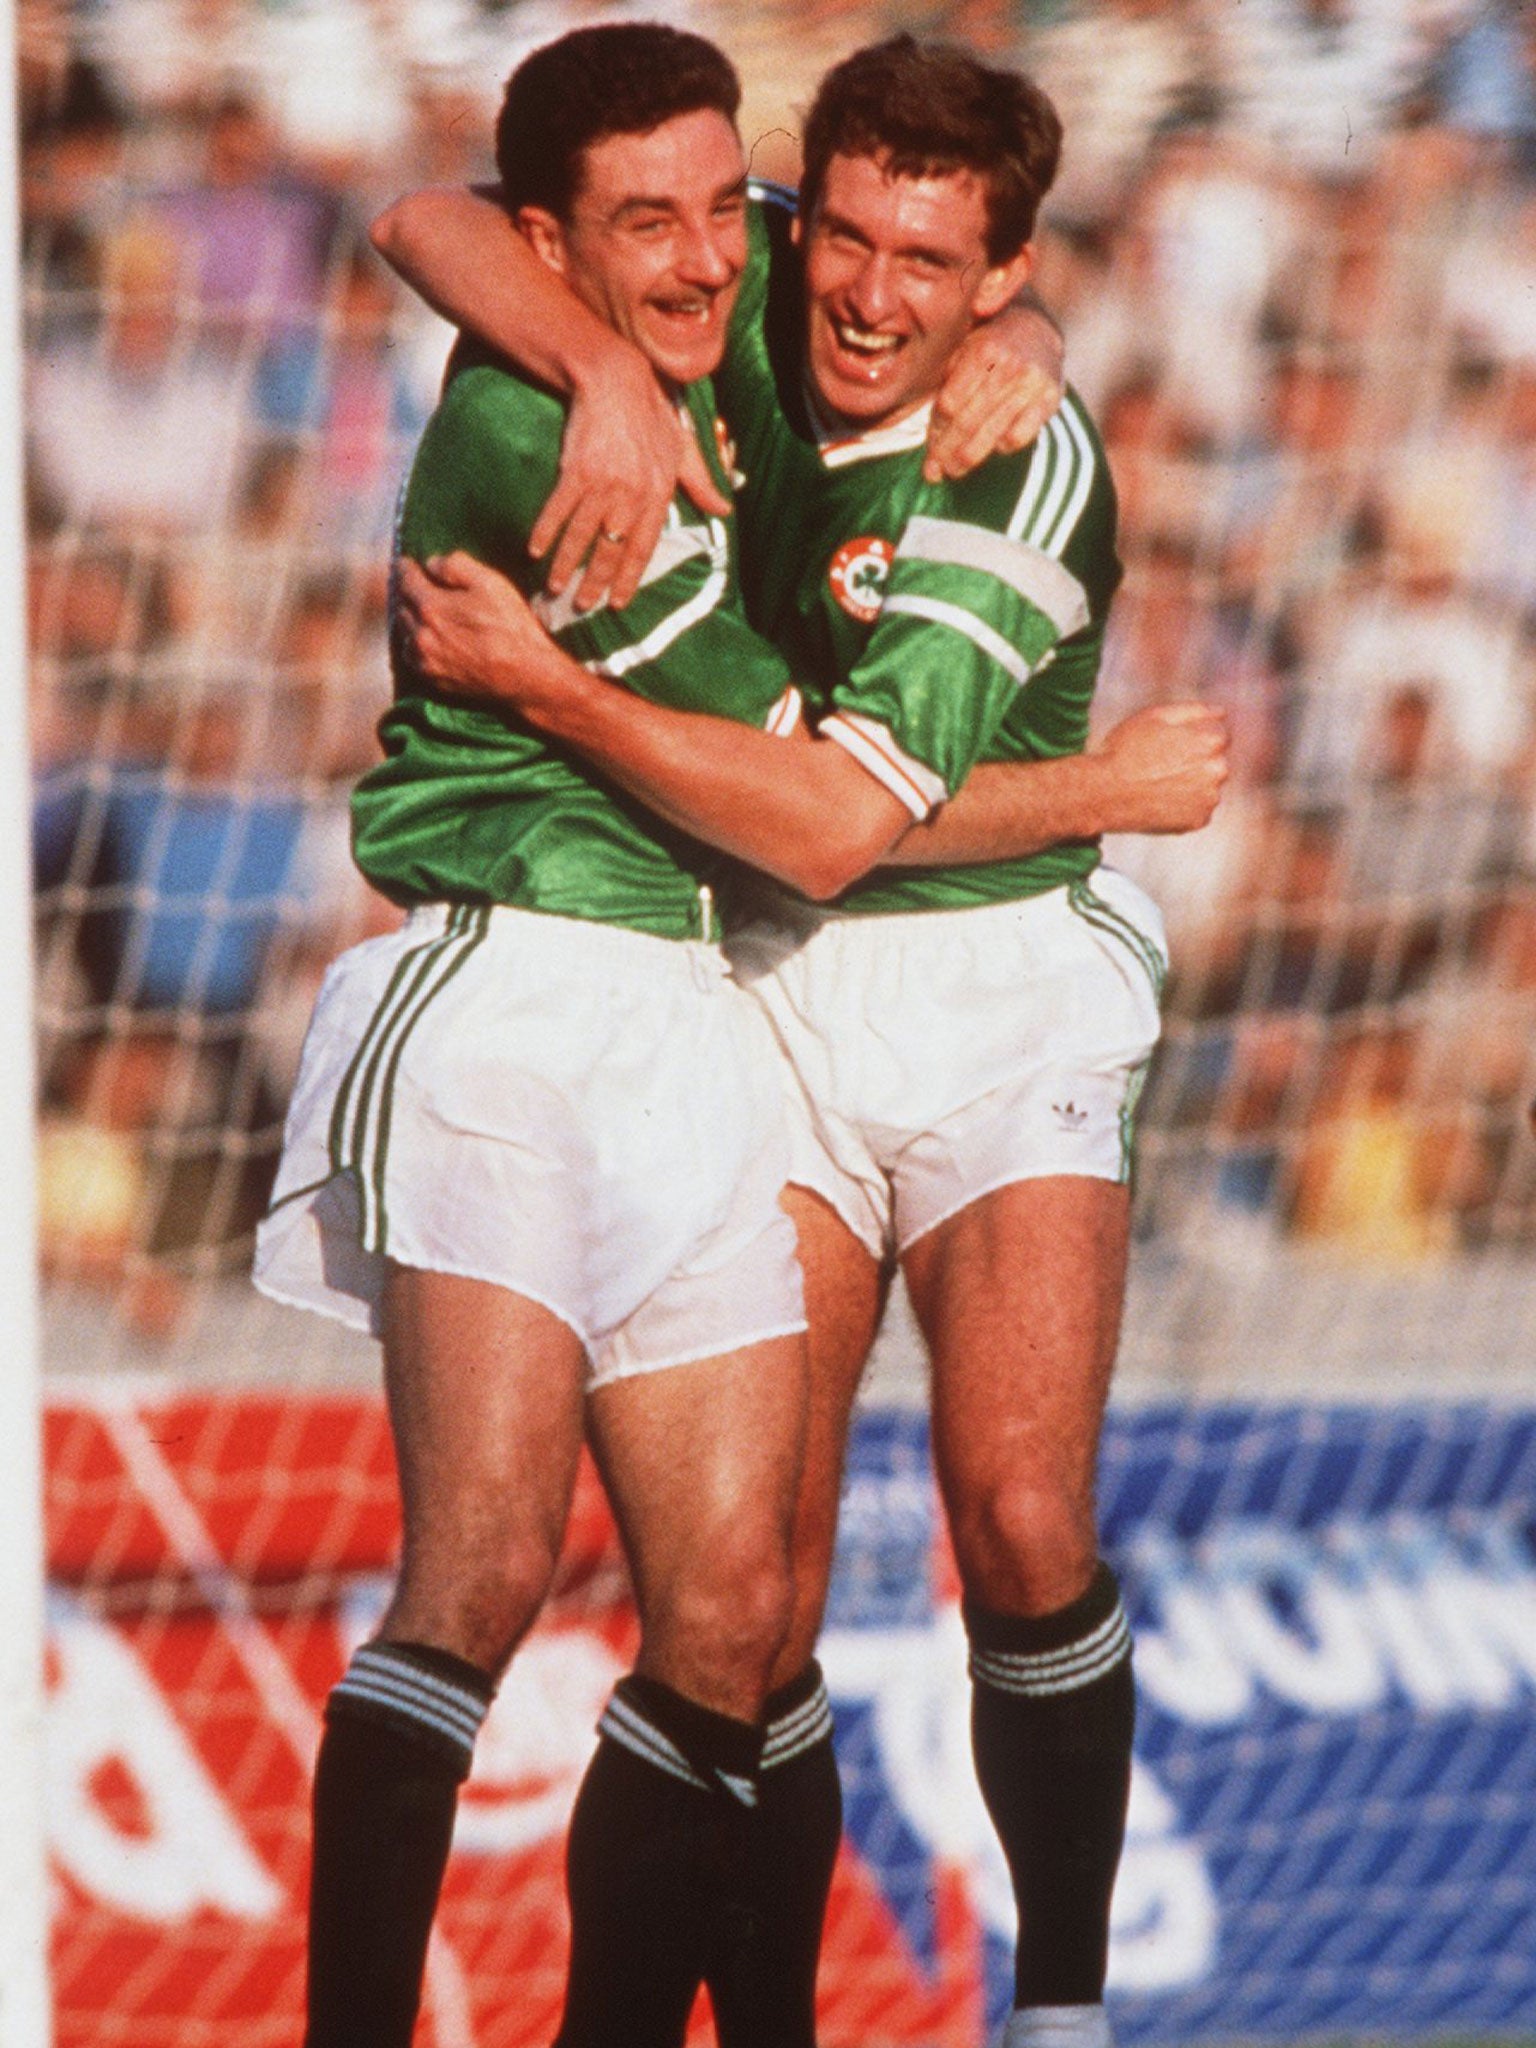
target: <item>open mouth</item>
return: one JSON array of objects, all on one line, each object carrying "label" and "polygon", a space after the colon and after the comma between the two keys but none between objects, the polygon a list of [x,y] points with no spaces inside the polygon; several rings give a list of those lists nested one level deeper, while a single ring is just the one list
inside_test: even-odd
[{"label": "open mouth", "polygon": [[691,295],[685,298],[651,299],[652,310],[668,320],[695,327],[706,327],[713,317],[718,301],[714,296]]},{"label": "open mouth", "polygon": [[834,337],[840,350],[865,365],[874,366],[894,356],[904,345],[906,336],[872,331],[849,321],[833,318],[830,323]]},{"label": "open mouth", "polygon": [[843,374],[868,380],[883,375],[907,345],[906,334],[882,334],[873,328],[862,328],[857,321],[827,315],[827,323]]}]

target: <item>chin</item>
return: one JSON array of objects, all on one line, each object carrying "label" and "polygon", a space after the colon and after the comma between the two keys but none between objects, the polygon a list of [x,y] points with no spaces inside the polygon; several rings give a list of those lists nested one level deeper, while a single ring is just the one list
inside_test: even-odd
[{"label": "chin", "polygon": [[718,368],[724,351],[725,325],[719,321],[693,335],[642,333],[639,338],[645,353],[659,374],[674,383],[685,384],[710,375]]},{"label": "chin", "polygon": [[863,427],[876,424],[911,404],[910,399],[904,392],[869,386],[853,380],[818,377],[814,379],[820,402],[840,419]]},{"label": "chin", "polygon": [[678,385],[688,384],[710,375],[719,367],[722,351],[719,346],[706,349],[683,351],[672,349],[650,349],[646,352],[654,368],[663,379]]},{"label": "chin", "polygon": [[875,422],[906,408],[910,401],[906,393],[898,391],[885,391],[857,385],[843,388],[845,395],[839,402],[838,409],[847,417],[859,419],[866,422]]},{"label": "chin", "polygon": [[836,360],[818,359],[813,353],[810,364],[812,380],[821,403],[838,417],[863,427],[876,424],[893,414],[909,408],[914,403],[914,394],[908,389],[909,379],[881,378],[870,383],[856,374],[845,374]]}]

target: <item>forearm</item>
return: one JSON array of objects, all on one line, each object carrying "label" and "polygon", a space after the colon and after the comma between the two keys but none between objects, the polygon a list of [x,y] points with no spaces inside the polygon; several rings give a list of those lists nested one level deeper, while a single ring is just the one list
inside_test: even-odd
[{"label": "forearm", "polygon": [[1018,764],[982,764],[974,769],[956,796],[925,822],[912,824],[884,857],[883,866],[968,865],[1026,857],[1065,840],[1093,838],[1110,829],[1103,765],[1097,756],[1085,755]]},{"label": "forearm", "polygon": [[1026,857],[1061,841],[1091,839],[1110,833],[1181,833],[1201,828],[1212,816],[1229,771],[1225,714],[1190,700],[1150,706],[1125,718],[1083,754],[1042,761],[978,765],[956,796],[931,821],[911,827],[885,862],[898,865],[967,864]]},{"label": "forearm", "polygon": [[626,353],[639,354],[591,311],[552,269],[540,260],[497,201],[466,188],[436,187],[418,191],[395,203],[370,225],[373,246],[413,289],[446,318],[482,339],[529,375],[568,396]]},{"label": "forearm", "polygon": [[518,659],[517,703],[527,721],[580,755],[665,821],[817,899],[831,898],[886,856],[905,816],[897,800],[831,741],[787,740],[729,719],[656,705],[587,671],[554,645]]}]

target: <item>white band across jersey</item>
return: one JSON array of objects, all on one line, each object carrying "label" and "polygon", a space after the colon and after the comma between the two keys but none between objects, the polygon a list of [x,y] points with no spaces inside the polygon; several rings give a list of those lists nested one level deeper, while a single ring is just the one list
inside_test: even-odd
[{"label": "white band across jersey", "polygon": [[[639,588],[646,588],[696,556],[710,557],[713,567],[722,565],[724,537],[719,521],[711,521],[708,526],[683,524],[674,505],[668,508],[668,519],[641,574]],[[557,595],[541,592],[532,599],[530,606],[551,636],[591,614],[578,606],[574,587]]]},{"label": "white band across jersey", "polygon": [[1087,595],[1080,582],[1050,554],[1016,539],[966,522],[918,515],[909,520],[903,532],[897,558],[979,570],[1008,585],[1050,619],[1059,637],[1065,638],[1087,625],[1090,613]]},{"label": "white band across jersey", "polygon": [[882,609],[886,614],[918,617],[947,627],[968,639],[1020,685],[1027,681],[1035,668],[997,629],[966,608],[949,600],[912,592],[900,592],[885,599]]},{"label": "white band across jersey", "polygon": [[655,659],[721,603],[728,586],[728,540],[725,525],[720,520],[710,520],[710,571],[700,588],[641,639],[588,664],[596,672],[615,680]]}]

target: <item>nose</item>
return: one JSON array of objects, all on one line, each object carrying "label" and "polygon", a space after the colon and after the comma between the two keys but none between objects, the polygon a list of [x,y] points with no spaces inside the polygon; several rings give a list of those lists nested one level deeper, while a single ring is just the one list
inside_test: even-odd
[{"label": "nose", "polygon": [[864,326],[874,328],[892,312],[895,301],[894,278],[889,261],[879,252],[869,252],[846,285],[846,298],[850,312]]},{"label": "nose", "polygon": [[728,284],[737,271],[724,244],[724,236],[711,224],[701,224],[689,233],[678,267],[686,281],[700,286],[719,289]]}]

